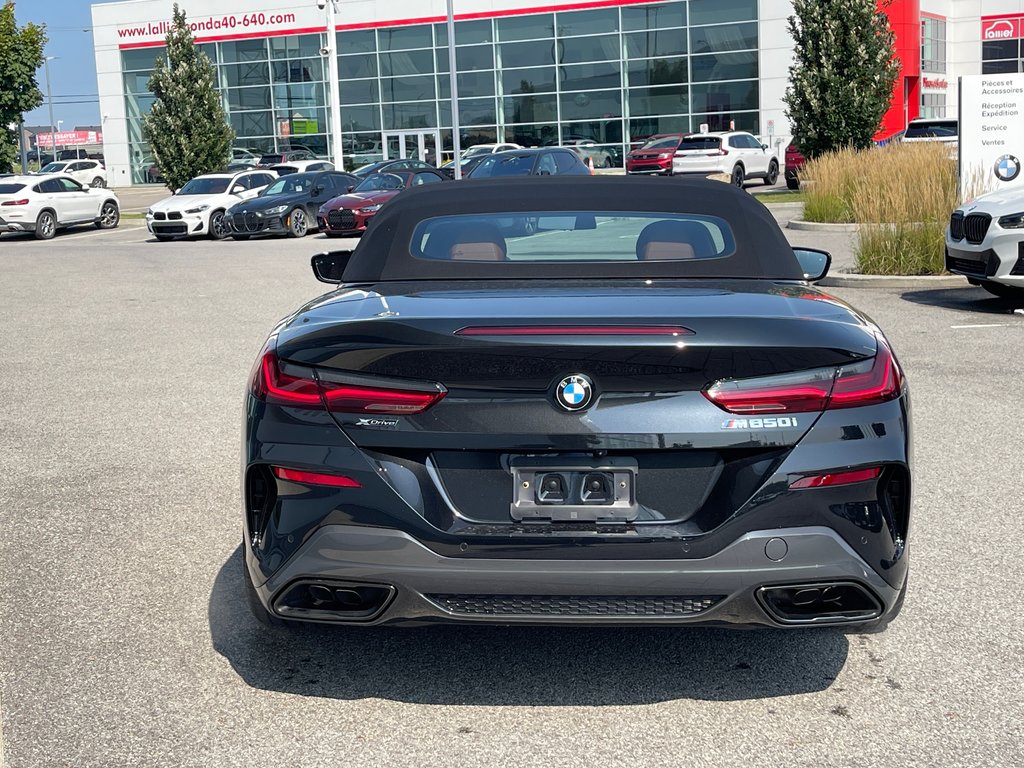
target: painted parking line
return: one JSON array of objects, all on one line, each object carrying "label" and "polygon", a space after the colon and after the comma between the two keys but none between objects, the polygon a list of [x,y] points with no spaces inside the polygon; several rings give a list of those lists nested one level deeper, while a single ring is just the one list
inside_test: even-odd
[{"label": "painted parking line", "polygon": [[1012,327],[1017,324],[1007,323],[988,323],[984,324],[973,324],[955,325],[949,326],[953,329],[981,329],[1005,327]]}]

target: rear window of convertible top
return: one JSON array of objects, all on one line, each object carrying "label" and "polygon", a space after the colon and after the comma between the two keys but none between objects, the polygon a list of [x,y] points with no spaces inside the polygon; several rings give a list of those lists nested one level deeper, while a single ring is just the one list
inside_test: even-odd
[{"label": "rear window of convertible top", "polygon": [[414,232],[411,244],[412,255],[417,259],[475,262],[545,262],[681,261],[726,259],[736,252],[734,234],[726,221],[715,216],[640,212],[577,211],[557,212],[482,213],[435,217],[421,222]]}]

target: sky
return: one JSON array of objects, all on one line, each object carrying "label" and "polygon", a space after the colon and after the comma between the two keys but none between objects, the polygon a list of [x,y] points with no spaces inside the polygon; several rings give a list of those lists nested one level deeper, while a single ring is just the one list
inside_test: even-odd
[{"label": "sky", "polygon": [[[90,8],[95,0],[15,0],[16,19],[19,25],[29,22],[45,24],[48,38],[45,55],[58,57],[48,63],[53,96],[53,115],[55,124],[60,120],[62,130],[71,130],[77,125],[98,125],[100,121]],[[25,116],[26,125],[49,125],[48,104],[44,101],[43,105]],[[37,74],[37,83],[46,97],[45,71],[41,68]]]}]

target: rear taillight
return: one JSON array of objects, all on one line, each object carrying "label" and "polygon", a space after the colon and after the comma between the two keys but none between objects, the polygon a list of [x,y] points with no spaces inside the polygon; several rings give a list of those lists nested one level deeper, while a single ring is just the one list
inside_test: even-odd
[{"label": "rear taillight", "polygon": [[30,204],[28,199],[21,199],[19,200],[14,200],[6,201],[0,204],[0,205],[5,206],[21,206]]},{"label": "rear taillight", "polygon": [[838,368],[825,368],[797,373],[749,379],[725,380],[716,382],[703,392],[704,396],[717,406],[730,413],[755,415],[803,412],[819,412],[824,410],[855,407],[888,401],[899,396],[903,388],[902,373],[886,342],[879,337],[877,351],[873,358]]},{"label": "rear taillight", "polygon": [[713,154],[720,156],[725,156],[729,154],[727,149],[719,149],[718,151]]},{"label": "rear taillight", "polygon": [[878,478],[881,472],[879,467],[872,468],[807,476],[801,478],[789,484],[791,489],[800,489],[839,486],[862,482]]},{"label": "rear taillight", "polygon": [[310,485],[318,485],[335,487],[362,488],[361,484],[356,480],[347,476],[298,470],[275,466],[272,470],[275,477],[279,479],[294,482]]},{"label": "rear taillight", "polygon": [[282,365],[274,350],[265,351],[254,371],[250,389],[255,398],[271,403],[313,409],[326,409],[333,412],[402,415],[420,413],[441,400],[447,392],[437,385],[424,385],[424,389],[394,388],[327,380],[318,377],[311,369]]}]

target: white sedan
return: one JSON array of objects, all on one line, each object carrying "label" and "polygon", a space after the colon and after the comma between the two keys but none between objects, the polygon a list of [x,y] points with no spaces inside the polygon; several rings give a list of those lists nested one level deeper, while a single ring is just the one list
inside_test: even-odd
[{"label": "white sedan", "polygon": [[196,236],[207,236],[215,240],[222,240],[231,233],[230,224],[225,215],[225,211],[237,202],[255,197],[278,177],[266,168],[236,173],[206,174],[192,179],[173,195],[154,204],[146,213],[147,229],[160,241]]},{"label": "white sedan", "polygon": [[49,175],[13,176],[0,178],[0,232],[32,232],[37,239],[50,240],[59,229],[82,224],[92,224],[101,229],[117,228],[120,218],[119,201],[115,194],[109,190],[88,187],[65,175]]},{"label": "white sedan", "polygon": [[102,164],[96,160],[83,159],[79,160],[67,160],[51,162],[39,170],[35,175],[62,174],[70,176],[82,184],[96,188],[105,187],[107,183],[107,174]]},{"label": "white sedan", "polygon": [[1024,300],[1024,190],[1017,188],[982,195],[953,212],[945,239],[945,261],[947,271],[965,276],[971,284],[980,286],[990,293],[1001,297]]}]

